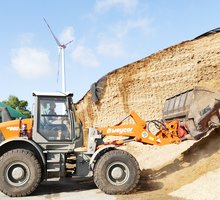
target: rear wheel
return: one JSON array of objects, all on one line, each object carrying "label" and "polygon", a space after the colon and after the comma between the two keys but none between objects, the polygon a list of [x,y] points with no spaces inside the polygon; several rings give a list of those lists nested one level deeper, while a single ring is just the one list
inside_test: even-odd
[{"label": "rear wheel", "polygon": [[126,194],[132,191],[136,186],[139,180],[140,176],[140,171],[139,166],[136,160],[132,155],[125,151],[119,150],[113,150],[106,153],[98,160],[94,170],[94,181],[99,188],[103,191],[108,194]]},{"label": "rear wheel", "polygon": [[32,152],[27,150],[21,149],[16,149],[8,152],[3,155],[0,159],[0,177],[2,177],[0,180],[0,190],[7,195],[13,197],[17,197],[26,196],[30,194],[36,189],[39,184],[41,180],[41,168],[39,163]]}]

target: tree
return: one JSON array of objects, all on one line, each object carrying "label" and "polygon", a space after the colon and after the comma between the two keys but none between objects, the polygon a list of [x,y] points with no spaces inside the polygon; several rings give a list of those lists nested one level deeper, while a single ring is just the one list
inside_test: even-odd
[{"label": "tree", "polygon": [[28,102],[24,100],[19,100],[19,98],[13,95],[10,95],[7,100],[6,100],[2,102],[10,106],[18,111],[23,114],[27,116],[27,117],[31,117],[31,111],[27,109],[28,105]]}]

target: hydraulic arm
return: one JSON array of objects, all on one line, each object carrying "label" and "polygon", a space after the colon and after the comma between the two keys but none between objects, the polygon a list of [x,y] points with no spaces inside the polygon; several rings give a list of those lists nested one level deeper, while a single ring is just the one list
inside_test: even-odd
[{"label": "hydraulic arm", "polygon": [[[101,132],[103,136],[119,136],[128,137],[128,139],[122,140],[115,140],[109,143],[110,142],[108,142],[104,144],[108,144],[112,143],[120,145],[123,144],[128,141],[134,140],[135,141],[141,142],[145,144],[158,145],[164,145],[174,143],[180,143],[180,140],[177,134],[178,125],[178,121],[173,121],[165,124],[159,121],[155,120],[148,122],[146,122],[138,116],[138,114],[133,111],[132,112],[117,124],[113,126],[111,126],[100,128],[96,129]],[[148,125],[149,123],[153,123],[159,131],[155,134],[153,134],[149,129]],[[134,120],[134,124],[124,124],[123,122],[130,117]]]}]

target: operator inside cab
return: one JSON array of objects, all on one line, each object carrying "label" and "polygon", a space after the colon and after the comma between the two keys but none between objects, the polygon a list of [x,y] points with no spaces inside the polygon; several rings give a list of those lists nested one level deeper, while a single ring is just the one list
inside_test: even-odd
[{"label": "operator inside cab", "polygon": [[48,117],[48,119],[52,124],[52,121],[56,119],[57,117],[56,116],[57,114],[55,110],[56,106],[56,103],[53,101],[49,104],[49,108],[48,115],[51,115],[51,117]]},{"label": "operator inside cab", "polygon": [[51,140],[66,140],[70,139],[70,123],[66,107],[66,104],[64,100],[59,98],[53,98],[49,97],[51,98],[44,98],[40,99],[40,124],[39,131],[42,136],[46,139],[50,141]]},{"label": "operator inside cab", "polygon": [[51,115],[57,115],[56,111],[55,113],[56,103],[55,102],[51,102],[50,105],[49,111],[48,114]]}]

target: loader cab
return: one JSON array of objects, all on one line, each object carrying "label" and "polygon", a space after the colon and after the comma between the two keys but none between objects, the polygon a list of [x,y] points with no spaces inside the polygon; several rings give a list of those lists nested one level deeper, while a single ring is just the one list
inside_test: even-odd
[{"label": "loader cab", "polygon": [[73,109],[72,102],[72,93],[46,93],[34,92],[32,96],[35,96],[35,105],[34,118],[33,133],[32,137],[34,141],[40,145],[43,149],[48,150],[58,150],[58,149],[66,151],[71,151],[76,147],[81,145],[82,141],[82,136],[80,125],[76,123],[75,113]]}]

